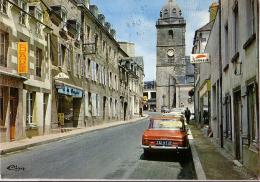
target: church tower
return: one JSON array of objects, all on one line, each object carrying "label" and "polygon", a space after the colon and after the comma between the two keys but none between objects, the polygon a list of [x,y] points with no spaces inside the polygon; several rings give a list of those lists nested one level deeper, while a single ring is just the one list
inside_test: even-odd
[{"label": "church tower", "polygon": [[167,0],[166,5],[161,9],[160,16],[156,24],[157,32],[157,53],[156,76],[156,84],[157,98],[156,103],[157,107],[157,111],[160,111],[163,105],[169,109],[181,106],[180,105],[178,98],[179,87],[177,85],[185,84],[186,67],[185,64],[185,42],[186,22],[182,15],[182,12],[180,8],[176,3],[176,0]]}]

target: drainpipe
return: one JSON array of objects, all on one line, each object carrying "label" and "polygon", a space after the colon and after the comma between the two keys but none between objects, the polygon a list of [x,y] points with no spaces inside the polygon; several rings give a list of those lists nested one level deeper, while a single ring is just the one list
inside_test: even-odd
[{"label": "drainpipe", "polygon": [[[258,105],[259,103],[258,110],[258,126],[259,126],[260,112],[260,83],[259,85],[260,79],[260,72],[259,74],[260,68],[260,62],[259,53],[260,49],[259,44],[260,44],[259,33],[260,29],[259,31],[260,22],[259,15],[260,10],[259,3],[260,5],[260,0],[258,0],[257,3],[257,31],[256,30],[257,34],[257,52],[258,68]],[[258,178],[260,181],[260,151],[258,151],[259,156],[258,161]],[[259,149],[260,147],[260,138],[258,133],[259,143]],[[260,127],[259,127],[259,131],[258,131],[260,134]]]},{"label": "drainpipe", "polygon": [[220,85],[219,83],[220,89],[219,88],[220,92],[220,137],[221,147],[222,149],[224,145],[223,136],[223,118],[222,101],[222,45],[221,34],[222,18],[222,9],[221,0],[219,0],[219,10],[218,8],[219,14],[219,71],[220,81]]}]

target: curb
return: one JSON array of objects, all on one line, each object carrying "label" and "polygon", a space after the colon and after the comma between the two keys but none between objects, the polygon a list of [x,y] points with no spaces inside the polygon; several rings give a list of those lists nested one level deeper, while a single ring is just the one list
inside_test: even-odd
[{"label": "curb", "polygon": [[[17,146],[12,148],[1,150],[0,151],[0,155],[8,154],[9,153],[24,150],[30,147],[37,146],[45,144],[50,143],[64,139],[71,138],[82,135],[86,133],[93,132],[101,130],[115,127],[123,125],[125,125],[133,123],[140,121],[142,121],[148,118],[149,118],[149,116],[145,116],[145,117],[134,120],[132,120],[125,122],[120,123],[112,125],[105,126],[98,128],[85,128],[89,130],[82,131],[78,133],[73,133],[63,136],[59,136],[54,138],[48,139],[44,141],[27,144],[21,146]],[[95,126],[98,127],[98,126],[99,125]]]},{"label": "curb", "polygon": [[191,131],[190,129],[189,142],[192,154],[193,161],[195,170],[197,175],[197,180],[206,180],[206,176],[199,158],[198,153],[195,146],[193,138]]}]

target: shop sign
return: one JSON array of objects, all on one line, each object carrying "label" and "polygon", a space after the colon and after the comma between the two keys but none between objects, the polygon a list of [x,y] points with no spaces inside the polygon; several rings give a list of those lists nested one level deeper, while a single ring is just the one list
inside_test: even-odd
[{"label": "shop sign", "polygon": [[209,55],[207,54],[191,54],[190,58],[191,62],[191,64],[196,64],[205,63],[209,63]]},{"label": "shop sign", "polygon": [[28,73],[28,43],[26,42],[18,42],[18,50],[17,48],[18,52],[18,72],[19,74]]},{"label": "shop sign", "polygon": [[64,124],[64,113],[58,113],[58,121],[62,127]]},{"label": "shop sign", "polygon": [[81,90],[74,88],[66,86],[65,86],[61,88],[58,88],[58,93],[70,96],[77,98],[82,98],[83,96],[83,94]]}]

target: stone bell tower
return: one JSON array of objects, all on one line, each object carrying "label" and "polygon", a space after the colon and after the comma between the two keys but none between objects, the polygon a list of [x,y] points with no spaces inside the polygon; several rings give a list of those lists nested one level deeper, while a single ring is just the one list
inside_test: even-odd
[{"label": "stone bell tower", "polygon": [[185,42],[186,22],[182,15],[182,12],[175,0],[167,0],[166,4],[163,7],[160,12],[160,16],[156,24],[157,32],[157,54],[156,77],[156,81],[157,85],[156,89],[157,93],[157,98],[156,102],[157,107],[157,111],[160,111],[162,106],[165,106],[170,109],[172,108],[179,107],[181,102],[178,98],[180,87],[177,87],[177,85],[185,84],[185,76],[186,72],[185,59]]}]

